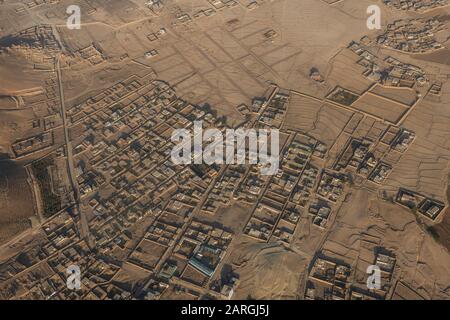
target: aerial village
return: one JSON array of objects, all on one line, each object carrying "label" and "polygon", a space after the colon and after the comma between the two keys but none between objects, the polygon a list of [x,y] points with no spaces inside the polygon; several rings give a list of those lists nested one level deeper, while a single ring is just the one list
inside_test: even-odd
[{"label": "aerial village", "polygon": [[[244,201],[252,206],[252,214],[242,230],[243,235],[261,242],[279,241],[289,244],[302,216],[306,215],[319,230],[324,230],[349,188],[349,170],[370,183],[381,185],[396,164],[389,162],[391,153],[402,155],[414,141],[414,131],[379,122],[364,138],[351,137],[362,118],[357,113],[344,130],[349,137],[331,167],[322,166],[329,147],[302,132],[281,131],[286,137],[280,151],[280,167],[274,176],[260,176],[258,165],[175,165],[169,160],[173,145],[170,139],[173,128],[190,128],[195,120],[203,120],[207,126],[226,129],[226,122],[215,117],[207,107],[195,106],[177,97],[175,91],[166,83],[154,79],[151,73],[141,77],[134,75],[69,110],[68,115],[70,127],[78,138],[74,142],[74,163],[84,214],[89,217],[89,236],[83,235],[78,228],[79,212],[72,206],[51,218],[52,211],[47,212],[50,218],[43,227],[46,236],[34,251],[21,254],[1,270],[4,281],[2,296],[6,298],[14,296],[50,298],[137,298],[160,299],[171,295],[192,297],[231,298],[240,278],[231,272],[227,277],[218,276],[233,243],[234,233],[225,227],[200,220],[196,217],[199,212],[210,215],[236,201]],[[364,294],[345,285],[350,272],[349,267],[318,258],[313,265],[305,296],[314,299],[320,290],[326,298],[365,298]],[[250,109],[252,114],[251,126],[280,128],[292,93],[272,86],[265,97],[256,99]],[[405,190],[399,190],[397,203],[414,209],[433,220],[443,208],[443,204]],[[125,263],[148,274],[148,279],[141,287],[126,291],[111,284]],[[83,291],[69,291],[64,284],[66,266],[75,263],[84,267]],[[28,144],[40,149],[47,148],[45,135],[28,139]],[[33,153],[22,140],[15,145],[15,149]],[[92,237],[97,251],[91,251],[85,237]],[[367,297],[384,297],[388,289],[384,289]],[[392,259],[384,255],[377,255],[377,264],[384,259]],[[386,278],[391,277],[392,267],[386,267]]]},{"label": "aerial village", "polygon": [[426,12],[433,9],[445,6],[449,4],[449,0],[384,0],[384,5],[391,6],[397,9],[406,10],[413,10],[419,12]]},{"label": "aerial village", "polygon": [[446,31],[445,24],[436,17],[427,20],[421,19],[398,20],[393,23],[388,25],[385,33],[377,38],[378,43],[387,47],[409,53],[424,53],[429,52],[443,48],[442,44],[438,41],[436,39],[437,34]]}]

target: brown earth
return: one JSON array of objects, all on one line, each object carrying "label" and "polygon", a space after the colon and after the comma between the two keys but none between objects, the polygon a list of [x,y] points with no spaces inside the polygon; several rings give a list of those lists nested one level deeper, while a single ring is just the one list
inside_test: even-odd
[{"label": "brown earth", "polygon": [[[435,226],[430,228],[429,231],[436,240],[440,243],[450,252],[450,207],[446,209],[446,211],[442,213],[444,215],[443,219],[439,224]],[[450,202],[450,188],[448,188],[447,193],[447,197]]]},{"label": "brown earth", "polygon": [[24,168],[7,159],[0,162],[0,243],[1,243],[32,226],[29,220],[34,214],[33,201],[24,201],[24,199],[31,199],[32,197],[30,188],[27,182],[27,176]]}]

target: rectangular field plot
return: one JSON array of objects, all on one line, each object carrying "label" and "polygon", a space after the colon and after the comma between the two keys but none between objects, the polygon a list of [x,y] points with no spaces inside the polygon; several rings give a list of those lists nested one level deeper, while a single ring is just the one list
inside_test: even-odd
[{"label": "rectangular field plot", "polygon": [[392,88],[384,87],[377,85],[370,91],[373,93],[401,103],[411,107],[417,100],[415,91],[409,88]]},{"label": "rectangular field plot", "polygon": [[401,104],[385,98],[369,93],[367,93],[359,98],[352,106],[356,109],[369,114],[388,121],[392,123],[396,123],[409,108]]},{"label": "rectangular field plot", "polygon": [[135,263],[144,267],[148,269],[151,269],[155,267],[165,252],[167,247],[152,241],[144,239],[139,245],[136,249],[131,256],[131,260]]}]

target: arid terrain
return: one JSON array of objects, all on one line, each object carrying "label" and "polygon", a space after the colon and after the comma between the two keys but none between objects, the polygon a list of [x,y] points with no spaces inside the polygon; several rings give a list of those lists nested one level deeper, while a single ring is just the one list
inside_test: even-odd
[{"label": "arid terrain", "polygon": [[[0,1],[0,299],[254,299],[415,300],[450,299],[450,1],[404,0],[81,0],[76,6],[80,12],[69,10],[70,0]],[[278,159],[277,170],[266,176],[263,163],[251,163],[251,143],[243,139],[245,163],[219,162],[207,163],[205,155],[191,154],[186,163],[173,162],[174,132],[195,130],[197,124],[221,134],[237,129],[269,133],[271,150],[279,133],[279,150],[270,154]],[[369,28],[367,21],[373,4],[380,8],[380,28]],[[79,286],[71,287],[67,272],[75,266],[81,273]],[[380,285],[369,286],[372,266],[379,270]],[[200,141],[205,150],[216,142],[212,137]],[[264,143],[258,140],[259,153]]]}]

